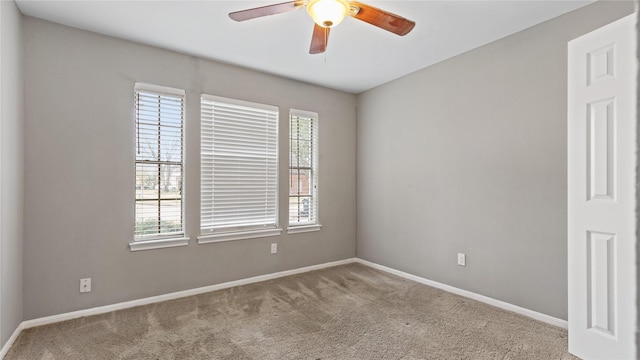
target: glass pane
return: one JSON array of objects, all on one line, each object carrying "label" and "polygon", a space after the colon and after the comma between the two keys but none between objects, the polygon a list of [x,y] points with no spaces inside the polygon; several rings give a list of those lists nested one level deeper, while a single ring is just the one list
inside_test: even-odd
[{"label": "glass pane", "polygon": [[182,167],[178,165],[154,164],[136,164],[136,213],[135,236],[182,232],[182,210],[181,195]]},{"label": "glass pane", "polygon": [[299,221],[299,216],[298,212],[299,206],[299,198],[297,197],[290,197],[289,200],[289,224],[297,224]]},{"label": "glass pane", "polygon": [[161,216],[160,220],[161,228],[161,232],[164,233],[182,232],[182,215],[181,200],[162,200],[160,208]]},{"label": "glass pane", "polygon": [[158,160],[158,141],[159,131],[157,123],[146,123],[141,120],[137,123],[136,146],[136,160]]},{"label": "glass pane", "polygon": [[297,154],[298,166],[303,167],[311,167],[311,141],[303,140],[299,140],[297,146]]},{"label": "glass pane", "polygon": [[289,224],[306,223],[311,221],[310,197],[290,197],[289,206]]},{"label": "glass pane", "polygon": [[[165,161],[174,162],[181,161],[182,155],[182,130],[179,125],[175,126],[164,126],[161,128],[160,135],[161,146],[160,147],[160,160]],[[164,122],[163,125],[167,125]],[[166,119],[161,120],[165,121]]]},{"label": "glass pane", "polygon": [[181,197],[182,179],[182,165],[170,165],[160,164],[160,183],[161,185],[159,189],[161,194],[161,199],[172,199]]},{"label": "glass pane", "polygon": [[289,148],[290,150],[290,167],[297,167],[298,165],[298,141],[296,140],[291,139]]},{"label": "glass pane", "polygon": [[183,108],[183,98],[178,96],[161,95],[142,91],[138,93],[136,104],[136,159],[141,160],[166,161],[180,161],[182,157],[182,130]]},{"label": "glass pane", "polygon": [[292,127],[293,131],[297,135],[296,138],[302,140],[311,140],[311,132],[310,119],[304,118],[294,117],[295,121]]},{"label": "glass pane", "polygon": [[159,200],[145,200],[143,201],[136,201],[135,232],[135,236],[157,234],[159,230],[158,227],[158,216]]},{"label": "glass pane", "polygon": [[299,193],[299,182],[298,184],[299,176],[299,170],[297,169],[290,169],[289,191],[290,196],[291,195],[298,195]]},{"label": "glass pane", "polygon": [[309,170],[299,170],[297,176],[297,194],[302,195],[311,195],[310,189],[311,171]]},{"label": "glass pane", "polygon": [[141,199],[150,199],[158,197],[158,187],[159,183],[158,176],[159,165],[155,164],[136,164],[136,200]]}]

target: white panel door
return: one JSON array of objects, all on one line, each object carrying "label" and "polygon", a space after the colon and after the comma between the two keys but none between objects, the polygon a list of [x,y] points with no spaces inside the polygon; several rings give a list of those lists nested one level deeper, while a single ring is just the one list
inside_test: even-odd
[{"label": "white panel door", "polygon": [[635,15],[631,15],[569,42],[568,53],[568,215],[569,352],[584,359],[635,359],[636,295],[635,235],[636,99]]}]

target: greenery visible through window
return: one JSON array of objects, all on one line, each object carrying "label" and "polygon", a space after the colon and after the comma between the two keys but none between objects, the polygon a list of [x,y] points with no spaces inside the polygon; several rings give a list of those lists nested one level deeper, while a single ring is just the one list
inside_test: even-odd
[{"label": "greenery visible through window", "polygon": [[317,114],[302,111],[292,110],[290,116],[289,147],[290,151],[289,158],[289,226],[304,225],[318,224],[317,178],[318,174],[318,119]]},{"label": "greenery visible through window", "polygon": [[177,236],[183,234],[183,213],[182,209],[183,177],[183,135],[184,113],[184,91],[150,85],[136,84],[135,99],[135,115],[136,149],[135,164],[136,169],[135,190],[135,241],[154,237]]}]

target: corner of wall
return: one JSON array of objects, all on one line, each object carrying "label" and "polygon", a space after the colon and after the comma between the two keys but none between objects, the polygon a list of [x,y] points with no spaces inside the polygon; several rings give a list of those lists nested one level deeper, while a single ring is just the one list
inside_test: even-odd
[{"label": "corner of wall", "polygon": [[18,329],[23,319],[23,244],[24,170],[24,98],[23,53],[24,46],[22,26],[23,16],[14,1],[0,1],[0,160],[0,240],[0,343],[5,344]]}]

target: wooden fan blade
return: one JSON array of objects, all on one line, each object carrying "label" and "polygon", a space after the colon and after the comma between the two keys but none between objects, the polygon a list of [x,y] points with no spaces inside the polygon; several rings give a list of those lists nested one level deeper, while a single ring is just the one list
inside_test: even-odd
[{"label": "wooden fan blade", "polygon": [[229,13],[229,17],[234,20],[239,22],[265,16],[278,14],[296,10],[299,6],[303,5],[303,1],[291,1],[288,2],[270,5],[254,8]]},{"label": "wooden fan blade", "polygon": [[403,36],[410,32],[415,27],[415,22],[386,11],[364,4],[355,1],[351,1],[350,4],[358,7],[359,9],[358,13],[351,15],[355,18],[391,32],[401,36]]},{"label": "wooden fan blade", "polygon": [[325,52],[327,46],[330,29],[329,28],[325,28],[314,23],[314,27],[310,49],[310,54],[316,54]]}]

